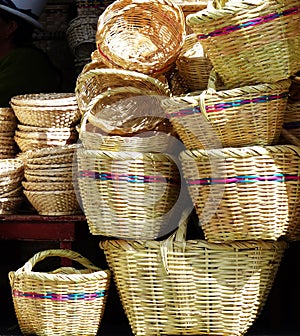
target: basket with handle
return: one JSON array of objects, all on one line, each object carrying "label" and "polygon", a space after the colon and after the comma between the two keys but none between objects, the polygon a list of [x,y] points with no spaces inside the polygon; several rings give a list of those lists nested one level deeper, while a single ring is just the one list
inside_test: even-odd
[{"label": "basket with handle", "polygon": [[217,244],[198,239],[186,240],[186,226],[181,222],[177,231],[165,240],[160,242],[156,241],[108,240],[100,241],[100,248],[104,250],[109,267],[112,271],[121,302],[129,321],[133,333],[137,336],[170,335],[197,335],[242,336],[254,322],[262,310],[271,288],[287,244],[283,241],[272,242],[260,241],[248,241]]},{"label": "basket with handle", "polygon": [[181,187],[181,181],[178,167],[170,154],[156,153],[92,150],[82,148],[77,150],[77,160],[78,170],[77,174],[79,198],[88,223],[90,232],[94,235],[100,235],[128,239],[155,239],[168,233],[172,223],[172,218],[177,215],[177,201],[180,195]]},{"label": "basket with handle", "polygon": [[[88,335],[93,336],[97,334],[105,308],[110,281],[110,271],[101,269],[93,264],[87,259],[75,251],[60,249],[62,250],[46,250],[37,253],[31,258],[20,268],[16,271],[9,272],[9,277],[15,311],[21,331],[25,335],[51,336],[55,335],[60,336],[71,335],[69,336]],[[81,267],[62,267],[53,271],[33,271],[34,267],[40,262],[51,257],[58,257],[67,258],[79,264]]]},{"label": "basket with handle", "polygon": [[[300,147],[292,145],[277,145],[275,146],[257,146],[249,147],[183,151],[180,156],[184,176],[206,239],[211,242],[220,242],[238,240],[275,240],[282,238],[289,240],[300,240],[299,216],[300,210],[299,196]],[[215,199],[218,191],[219,200]],[[211,197],[212,193],[215,197]]]},{"label": "basket with handle", "polygon": [[289,78],[300,70],[300,60],[298,56],[300,49],[300,37],[297,33],[299,25],[300,15],[298,0],[254,0],[227,1],[223,7],[217,9],[210,6],[198,12],[187,16],[186,23],[193,31],[203,46],[216,71],[220,76],[227,88],[234,88],[239,86],[252,85],[260,83],[270,83]]},{"label": "basket with handle", "polygon": [[237,147],[257,145],[268,145],[275,144],[278,140],[284,120],[284,114],[287,106],[288,94],[291,83],[289,79],[283,80],[276,83],[266,83],[226,90],[216,91],[216,84],[217,79],[215,71],[211,71],[207,90],[169,98],[163,100],[162,104],[167,116],[170,120],[182,141],[188,149],[197,149],[223,147]]},{"label": "basket with handle", "polygon": [[180,7],[172,1],[166,0],[153,0],[149,2],[148,0],[119,0],[108,6],[99,18],[96,36],[96,40],[97,48],[103,61],[108,67],[126,69],[148,74],[159,74],[168,71],[174,62],[183,43],[185,34],[185,22],[183,13]]}]

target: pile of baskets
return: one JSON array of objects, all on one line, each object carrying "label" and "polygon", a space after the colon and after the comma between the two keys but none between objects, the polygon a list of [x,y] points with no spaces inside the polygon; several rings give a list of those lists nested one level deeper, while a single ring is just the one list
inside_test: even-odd
[{"label": "pile of baskets", "polygon": [[8,107],[9,108],[0,108],[0,159],[10,158],[14,158],[18,152],[19,149],[14,139],[14,135],[17,124],[17,119],[12,108]]}]

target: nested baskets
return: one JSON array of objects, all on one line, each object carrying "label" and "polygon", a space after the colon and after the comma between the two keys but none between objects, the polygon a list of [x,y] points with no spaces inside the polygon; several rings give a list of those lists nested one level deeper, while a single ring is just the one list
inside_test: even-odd
[{"label": "nested baskets", "polygon": [[218,9],[208,8],[187,16],[186,21],[202,44],[216,71],[220,76],[227,88],[234,88],[238,86],[274,82],[288,78],[300,70],[300,60],[298,56],[300,47],[300,36],[297,32],[300,20],[299,1],[295,0],[255,0],[250,1],[228,1],[225,6]]},{"label": "nested baskets", "polygon": [[119,68],[136,71],[147,74],[157,74],[166,72],[174,62],[183,43],[185,34],[185,21],[183,13],[180,7],[172,1],[166,0],[119,0],[108,6],[99,18],[96,37],[97,48],[103,60],[108,67]]},{"label": "nested baskets", "polygon": [[[222,147],[238,147],[256,145],[268,145],[275,144],[278,140],[284,120],[284,115],[287,105],[288,94],[290,85],[290,80],[286,79],[275,83],[267,83],[248,86],[227,90],[215,91],[214,80],[209,81],[208,89],[200,93],[196,92],[181,96],[176,96],[163,100],[163,106],[167,115],[185,146],[189,149],[206,149]],[[213,80],[213,73],[211,77]]]},{"label": "nested baskets", "polygon": [[79,107],[82,113],[89,112],[88,121],[100,128],[104,132],[111,135],[123,135],[134,134],[146,131],[150,131],[166,117],[161,105],[161,97],[170,96],[170,91],[167,83],[147,75],[133,71],[114,69],[104,69],[94,69],[81,74],[77,80],[76,91],[76,95]]},{"label": "nested baskets", "polygon": [[183,151],[180,156],[184,176],[186,180],[189,192],[194,204],[206,239],[211,242],[221,242],[225,241],[258,239],[269,240],[276,240],[282,237],[291,240],[299,240],[299,215],[300,209],[299,204],[299,187],[300,151],[299,147],[291,145],[279,145],[275,146],[260,146],[206,150]]},{"label": "nested baskets", "polygon": [[[20,268],[16,271],[9,272],[9,276],[14,306],[20,329],[24,335],[53,336],[53,335],[62,336],[68,335],[72,336],[85,335],[93,336],[97,334],[106,304],[108,290],[110,282],[110,274],[109,270],[102,270],[94,265],[87,259],[76,252],[68,250],[46,250],[37,253]],[[37,264],[47,258],[49,259],[52,257],[60,257],[67,258],[79,263],[80,267],[62,267],[53,271],[48,264],[45,271],[37,271],[33,270]]]},{"label": "nested baskets", "polygon": [[42,127],[71,127],[77,124],[80,120],[81,115],[77,103],[76,98],[74,93],[50,93],[48,94],[42,93],[40,94],[34,94],[20,95],[12,97],[10,103],[18,120],[21,124]]},{"label": "nested baskets", "polygon": [[81,148],[77,150],[78,170],[78,188],[83,210],[87,219],[90,231],[93,235],[101,235],[113,237],[133,239],[154,239],[167,233],[173,229],[172,218],[178,214],[175,205],[180,194],[181,182],[178,168],[172,157],[166,154],[156,153],[121,152],[89,150]]},{"label": "nested baskets", "polygon": [[113,273],[117,289],[132,330],[135,336],[180,335],[243,336],[259,315],[267,298],[286,246],[286,242],[278,242],[250,241],[215,244],[202,240],[186,240],[181,224],[176,234],[161,242],[153,241],[149,242],[108,240],[100,242],[100,246],[104,251],[109,266]]},{"label": "nested baskets", "polygon": [[17,119],[12,108],[0,108],[0,159],[14,158],[18,152],[18,147],[14,139],[14,133],[17,126]]}]

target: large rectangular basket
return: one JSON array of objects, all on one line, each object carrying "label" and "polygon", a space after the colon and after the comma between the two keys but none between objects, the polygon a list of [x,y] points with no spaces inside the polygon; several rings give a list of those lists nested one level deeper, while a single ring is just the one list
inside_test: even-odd
[{"label": "large rectangular basket", "polygon": [[299,56],[300,46],[300,35],[298,34],[300,18],[300,0],[256,0],[242,1],[227,1],[224,7],[216,9],[211,6],[199,12],[188,15],[186,20],[187,24],[197,36],[203,46],[215,69],[227,87],[232,88],[239,86],[275,82],[288,78],[300,70],[300,60]]},{"label": "large rectangular basket", "polygon": [[[102,270],[94,265],[87,259],[76,252],[69,250],[46,250],[37,253],[20,268],[16,271],[9,272],[9,276],[11,287],[14,306],[20,329],[24,335],[51,336],[77,336],[81,335],[90,336],[95,336],[98,331],[105,308],[108,290],[110,282],[110,270]],[[33,271],[33,269],[38,262],[51,257],[61,257],[70,259],[80,264],[82,268],[62,267],[53,271]]]},{"label": "large rectangular basket", "polygon": [[299,147],[291,145],[262,146],[235,148],[229,148],[209,150],[198,150],[182,152],[180,156],[183,172],[187,182],[189,192],[195,206],[206,239],[211,242],[220,242],[238,240],[249,240],[253,239],[274,240],[284,237],[290,240],[299,240],[299,233],[300,197],[299,190],[300,152]]},{"label": "large rectangular basket", "polygon": [[120,298],[134,335],[139,336],[173,335],[238,336],[244,335],[248,329],[259,315],[267,298],[286,246],[286,242],[266,242],[262,241],[252,242],[236,242],[224,244],[215,244],[202,240],[185,240],[185,230],[180,223],[178,231],[167,239],[161,242],[153,242],[107,240],[100,242],[100,247],[104,250],[109,266],[113,273]]},{"label": "large rectangular basket", "polygon": [[83,210],[86,216],[90,231],[93,235],[101,235],[126,239],[154,239],[169,232],[169,227],[172,223],[172,218],[177,212],[175,205],[180,195],[181,181],[176,163],[167,154],[134,152],[119,152],[95,150],[78,149],[77,153],[78,165],[78,188]]}]

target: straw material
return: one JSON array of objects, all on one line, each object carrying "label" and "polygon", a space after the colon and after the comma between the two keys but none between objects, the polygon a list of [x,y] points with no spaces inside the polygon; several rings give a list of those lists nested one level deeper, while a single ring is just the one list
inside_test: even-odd
[{"label": "straw material", "polygon": [[171,94],[167,83],[162,82],[158,79],[133,71],[110,69],[95,69],[81,74],[77,79],[76,92],[79,107],[82,113],[89,113],[88,120],[94,125],[98,127],[106,133],[113,135],[125,135],[143,132],[153,130],[157,124],[161,122],[165,117],[164,112],[161,106],[161,97],[170,96]]},{"label": "straw material", "polygon": [[237,147],[257,145],[267,145],[276,144],[279,138],[284,119],[284,115],[287,105],[287,101],[290,84],[290,80],[284,80],[276,83],[262,84],[238,88],[230,90],[216,91],[213,85],[213,81],[208,83],[209,88],[201,93],[198,92],[183,96],[169,98],[164,100],[163,104],[166,114],[170,120],[182,141],[188,149],[206,149],[226,147]]},{"label": "straw material", "polygon": [[[24,194],[28,200],[38,213],[40,215],[55,216],[70,215],[77,214],[81,213],[81,209],[79,204],[77,198],[76,194],[74,190],[63,190],[39,191],[33,190],[35,191],[24,190]],[[52,180],[49,178],[48,182]]]},{"label": "straw material", "polygon": [[64,146],[68,144],[72,144],[76,142],[77,140],[77,133],[76,135],[70,138],[65,140],[63,139],[44,139],[46,140],[38,139],[33,139],[20,137],[16,135],[15,134],[14,139],[21,151],[24,152],[32,150],[42,149],[43,148],[59,146]]},{"label": "straw material", "polygon": [[67,157],[69,161],[69,155],[73,156],[76,150],[76,149],[81,146],[77,144],[72,144],[68,145],[59,147],[52,147],[44,148],[36,150],[28,151],[23,155],[22,156],[23,159],[28,160],[35,160],[33,159],[42,160],[50,160],[55,157],[60,156],[58,157],[63,157],[67,156]]},{"label": "straw material", "polygon": [[16,214],[21,207],[24,202],[24,196],[10,196],[8,197],[0,197],[0,214]]},{"label": "straw material", "polygon": [[270,83],[289,78],[300,70],[300,60],[298,56],[300,51],[300,35],[298,34],[300,13],[298,0],[242,0],[234,1],[227,2],[224,7],[217,9],[210,7],[199,12],[187,16],[186,21],[201,42],[215,69],[228,89],[239,86],[252,85],[260,83]]},{"label": "straw material", "polygon": [[181,224],[176,234],[161,242],[153,241],[149,242],[108,240],[100,242],[100,246],[104,251],[109,266],[113,273],[117,289],[134,335],[139,336],[170,335],[184,335],[239,336],[243,335],[256,319],[264,305],[283,255],[286,246],[286,242],[236,242],[225,244],[213,244],[203,240],[185,240]]},{"label": "straw material", "polygon": [[255,239],[276,240],[282,237],[299,241],[300,236],[296,237],[299,230],[299,195],[300,147],[285,145],[263,147],[259,146],[236,148],[228,148],[207,151],[203,150],[187,151],[181,153],[180,158],[184,175],[186,180],[189,192],[194,204],[206,238],[209,242],[219,242],[237,240],[248,240]]},{"label": "straw material", "polygon": [[133,239],[154,239],[165,233],[173,217],[177,214],[174,206],[179,195],[180,187],[180,179],[179,172],[175,163],[170,156],[159,153],[120,152],[98,151],[94,150],[78,149],[77,153],[78,165],[78,187],[83,209],[89,226],[90,232],[95,235],[103,235],[113,237]]},{"label": "straw material", "polygon": [[11,107],[3,108],[0,107],[0,119],[2,124],[2,121],[11,121],[16,122],[16,117],[12,108]]},{"label": "straw material", "polygon": [[[63,336],[67,335],[74,336],[82,335],[93,336],[97,334],[102,318],[106,303],[111,276],[109,270],[102,270],[94,265],[87,259],[76,252],[68,250],[48,250],[39,252],[26,262],[25,265],[14,272],[9,272],[9,278],[12,291],[12,296],[15,310],[19,325],[23,335],[52,336]],[[36,264],[45,259],[51,257],[60,257],[67,258],[78,263],[85,268],[62,267],[53,271],[32,271]],[[46,264],[48,269],[52,266]]]},{"label": "straw material", "polygon": [[22,184],[25,190],[32,191],[59,191],[70,190],[74,190],[74,186],[72,182],[34,182],[22,181]]},{"label": "straw material", "polygon": [[290,89],[289,96],[290,100],[293,101],[300,101],[300,72],[291,78],[292,82]]},{"label": "straw material", "polygon": [[89,15],[82,17],[83,16],[78,16],[73,19],[69,23],[68,29],[66,31],[66,35],[69,46],[74,56],[78,58],[84,58],[89,57],[92,51],[95,50],[96,44],[95,36],[96,36],[97,29],[98,15]]},{"label": "straw material", "polygon": [[30,94],[18,95],[11,98],[11,103],[14,105],[21,106],[44,107],[48,106],[49,107],[76,106],[77,102],[74,93],[42,93],[40,94]]},{"label": "straw material", "polygon": [[99,18],[96,37],[97,47],[103,61],[108,67],[125,69],[139,72],[147,74],[157,74],[166,72],[174,62],[183,43],[185,35],[185,21],[183,13],[179,6],[172,1],[166,0],[153,0],[149,2],[148,0],[119,0],[108,6]]},{"label": "straw material", "polygon": [[108,6],[113,2],[116,0],[76,0],[77,15],[80,16],[85,17],[89,15],[101,15],[102,13],[106,8]]}]

